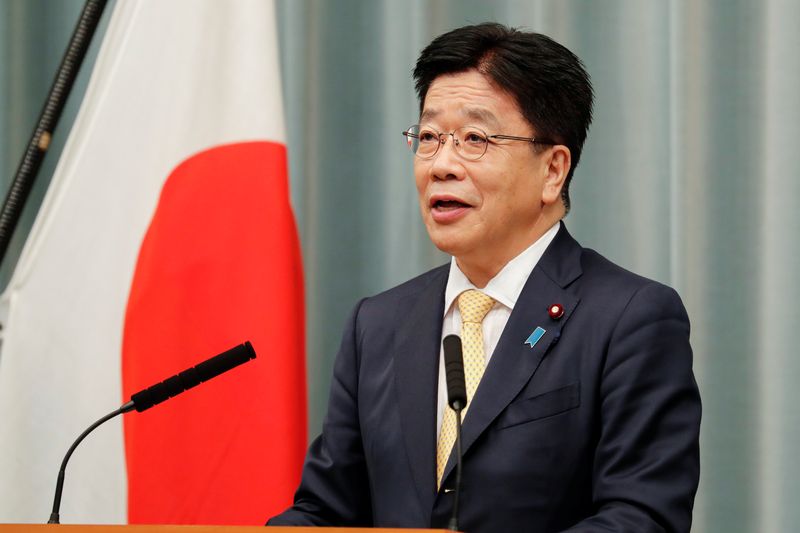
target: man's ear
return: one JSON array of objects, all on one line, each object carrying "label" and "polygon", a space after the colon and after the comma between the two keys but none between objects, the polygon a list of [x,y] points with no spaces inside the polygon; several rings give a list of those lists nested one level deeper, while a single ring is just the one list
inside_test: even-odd
[{"label": "man's ear", "polygon": [[545,205],[551,205],[561,201],[561,192],[571,167],[571,153],[568,147],[564,145],[555,145],[547,150],[545,162],[546,166],[546,172],[542,195],[542,203]]}]

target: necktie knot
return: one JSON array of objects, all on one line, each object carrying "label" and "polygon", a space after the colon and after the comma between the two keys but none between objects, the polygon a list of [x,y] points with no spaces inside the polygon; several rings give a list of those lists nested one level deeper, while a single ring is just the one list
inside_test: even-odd
[{"label": "necktie knot", "polygon": [[495,300],[481,291],[475,290],[467,290],[459,295],[458,300],[459,311],[463,322],[481,323],[488,312],[493,307]]}]

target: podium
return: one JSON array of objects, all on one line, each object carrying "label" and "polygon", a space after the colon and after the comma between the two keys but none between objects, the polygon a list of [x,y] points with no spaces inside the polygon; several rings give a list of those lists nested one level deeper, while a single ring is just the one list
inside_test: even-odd
[{"label": "podium", "polygon": [[327,531],[334,531],[338,533],[449,533],[445,530],[437,529],[361,528],[336,528],[265,526],[207,526],[185,525],[87,525],[65,524],[0,524],[0,533],[323,533]]}]

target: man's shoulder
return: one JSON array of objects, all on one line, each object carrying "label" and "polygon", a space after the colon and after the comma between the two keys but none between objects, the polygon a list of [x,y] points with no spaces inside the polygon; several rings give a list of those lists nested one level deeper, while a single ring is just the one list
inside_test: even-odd
[{"label": "man's shoulder", "polygon": [[634,299],[649,301],[651,305],[673,309],[681,314],[685,314],[684,306],[680,297],[676,290],[666,284],[631,271],[613,262],[594,250],[587,248],[582,248],[581,261],[582,274],[577,283],[578,290],[583,297],[603,302],[607,305],[616,302],[626,308],[630,301]]},{"label": "man's shoulder", "polygon": [[434,268],[402,283],[384,291],[364,299],[365,303],[367,302],[378,305],[389,305],[396,304],[405,299],[433,290],[444,290],[449,272],[449,263]]},{"label": "man's shoulder", "polygon": [[562,223],[560,231],[540,261],[541,267],[555,282],[563,287],[570,285],[576,290],[587,291],[585,290],[614,291],[620,293],[635,292],[646,286],[660,287],[671,290],[664,284],[631,271],[621,266],[592,249],[583,246],[573,238]]},{"label": "man's shoulder", "polygon": [[407,321],[405,319],[418,313],[431,313],[431,317],[438,315],[439,311],[444,305],[444,289],[449,271],[449,265],[442,265],[389,289],[375,295],[364,298],[356,305],[355,314],[358,331],[391,332],[399,323]]},{"label": "man's shoulder", "polygon": [[614,262],[598,252],[590,248],[582,248],[581,261],[582,276],[589,280],[603,279],[604,283],[614,284],[618,284],[630,287],[637,288],[650,283],[658,283],[656,281],[634,272]]}]

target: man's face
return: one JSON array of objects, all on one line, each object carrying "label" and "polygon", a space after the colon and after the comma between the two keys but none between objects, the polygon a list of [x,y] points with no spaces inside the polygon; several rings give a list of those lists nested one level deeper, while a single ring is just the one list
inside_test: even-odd
[{"label": "man's face", "polygon": [[[463,269],[465,265],[496,271],[534,242],[555,220],[542,227],[544,204],[552,204],[553,191],[546,183],[551,172],[547,149],[538,154],[528,142],[496,140],[490,143],[485,154],[477,161],[464,160],[455,149],[452,137],[446,135],[446,142],[431,160],[415,158],[414,169],[422,217],[431,239],[438,248],[456,257]],[[475,126],[490,135],[497,134],[534,137],[533,128],[523,117],[513,97],[495,87],[477,69],[461,73],[441,76],[433,81],[426,95],[420,123],[442,133],[448,133],[464,126]]]}]

